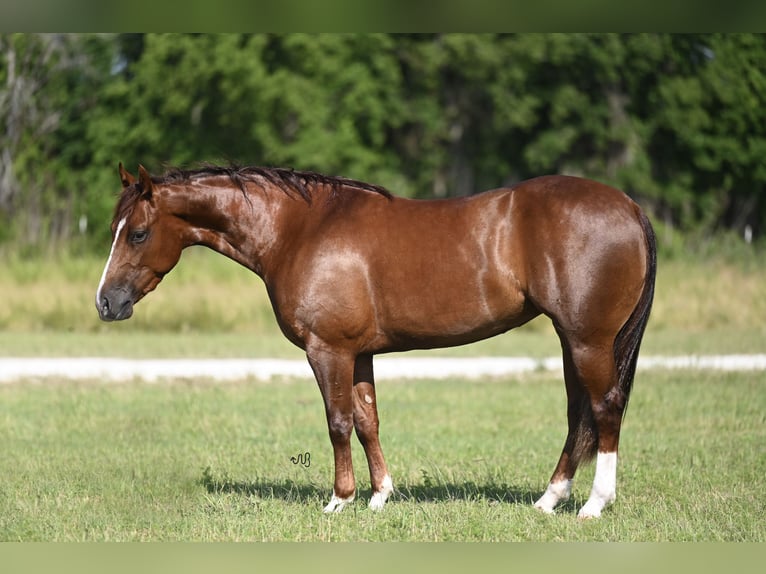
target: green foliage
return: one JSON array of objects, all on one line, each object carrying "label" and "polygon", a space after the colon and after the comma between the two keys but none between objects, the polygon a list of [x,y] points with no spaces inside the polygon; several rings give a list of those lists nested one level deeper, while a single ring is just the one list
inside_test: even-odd
[{"label": "green foliage", "polygon": [[[116,163],[159,171],[167,164],[192,165],[203,161],[286,166],[344,175],[383,184],[401,195],[423,197],[464,195],[546,173],[559,172],[592,177],[624,188],[669,227],[706,236],[725,228],[741,234],[747,225],[758,238],[766,227],[766,164],[766,37],[753,34],[205,34],[0,35],[0,102],[10,102],[23,86],[35,86],[16,106],[0,105],[0,241],[14,248],[72,242],[78,250],[108,243],[108,226],[117,188]],[[79,222],[88,223],[84,235],[79,234]]]},{"label": "green foliage", "polygon": [[76,229],[79,218],[88,211],[88,171],[91,166],[92,147],[86,136],[88,122],[84,118],[96,104],[101,88],[106,81],[111,57],[110,45],[105,37],[90,35],[35,35],[12,34],[0,36],[0,77],[4,76],[4,89],[0,89],[0,222],[6,229],[6,239],[16,241],[18,245],[47,245],[69,240],[78,233]]}]

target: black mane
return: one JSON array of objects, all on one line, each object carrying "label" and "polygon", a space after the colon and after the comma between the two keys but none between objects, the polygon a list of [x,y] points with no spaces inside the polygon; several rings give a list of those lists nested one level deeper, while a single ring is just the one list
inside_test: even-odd
[{"label": "black mane", "polygon": [[205,165],[199,169],[189,170],[177,168],[171,168],[162,176],[152,178],[153,182],[159,184],[172,183],[180,183],[206,177],[227,176],[244,191],[247,182],[257,182],[259,177],[286,192],[294,192],[308,202],[312,199],[313,189],[318,186],[329,186],[334,194],[338,192],[345,187],[374,192],[390,198],[390,192],[383,187],[352,179],[341,177],[331,176],[309,171],[299,171],[287,168],[278,168],[247,166],[225,166]]},{"label": "black mane", "polygon": [[[168,184],[189,182],[193,180],[207,177],[224,176],[229,177],[245,194],[247,182],[258,182],[262,179],[287,193],[296,193],[307,202],[311,203],[314,189],[319,186],[325,186],[330,188],[332,196],[336,196],[345,187],[377,193],[390,199],[392,196],[389,191],[380,186],[342,177],[336,177],[308,171],[298,171],[287,168],[247,167],[205,165],[198,169],[188,170],[175,167],[169,168],[163,176],[152,176],[152,182],[156,184]],[[137,180],[135,183],[123,189],[115,209],[113,223],[129,215],[144,192]]]}]

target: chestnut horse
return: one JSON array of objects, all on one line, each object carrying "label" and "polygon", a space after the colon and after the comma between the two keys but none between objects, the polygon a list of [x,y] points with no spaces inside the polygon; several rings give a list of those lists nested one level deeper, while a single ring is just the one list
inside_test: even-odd
[{"label": "chestnut horse", "polygon": [[155,288],[178,261],[185,246],[205,245],[250,269],[264,280],[279,326],[288,339],[305,351],[324,401],[335,466],[334,488],[326,512],[339,511],[356,496],[349,438],[354,428],[367,456],[372,486],[371,509],[381,509],[394,489],[379,442],[373,354],[459,345],[501,334],[543,313],[551,319],[561,341],[567,398],[568,434],[549,483],[535,506],[547,513],[570,495],[573,477],[580,462],[597,457],[591,494],[578,516],[596,518],[615,497],[617,453],[621,424],[633,382],[638,352],[652,304],[656,269],[655,239],[650,223],[637,204],[620,191],[594,181],[566,176],[547,176],[465,198],[438,200],[413,200],[395,197],[381,187],[353,180],[279,168],[206,167],[195,171],[174,170],[161,177],[151,177],[141,165],[137,179],[119,165],[122,189],[112,224],[113,243],[94,301],[104,321],[129,319],[135,303]]}]

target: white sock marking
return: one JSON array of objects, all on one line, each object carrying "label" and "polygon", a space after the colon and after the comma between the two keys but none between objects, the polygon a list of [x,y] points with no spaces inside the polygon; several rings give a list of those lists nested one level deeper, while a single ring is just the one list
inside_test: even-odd
[{"label": "white sock marking", "polygon": [[548,514],[554,514],[554,508],[560,501],[568,499],[570,495],[572,487],[572,480],[563,480],[554,483],[550,482],[544,494],[535,502],[534,507]]},{"label": "white sock marking", "polygon": [[389,497],[393,492],[393,486],[391,477],[387,473],[382,482],[381,489],[372,495],[369,505],[369,509],[376,511],[381,510]]},{"label": "white sock marking", "polygon": [[616,482],[617,452],[605,453],[599,452],[597,456],[595,477],[590,495],[587,501],[578,514],[578,518],[596,518],[600,516],[603,509],[606,505],[614,501],[616,497]]},{"label": "white sock marking", "polygon": [[354,494],[347,498],[341,498],[336,495],[334,491],[331,499],[327,506],[323,510],[324,513],[336,513],[342,511],[346,504],[350,503],[354,500],[355,496]]},{"label": "white sock marking", "polygon": [[112,259],[115,248],[121,232],[126,223],[126,218],[122,218],[119,222],[116,229],[114,240],[111,247],[110,253],[104,268],[98,287],[96,295],[96,306],[100,308],[101,296],[101,292],[103,288],[108,270]]}]

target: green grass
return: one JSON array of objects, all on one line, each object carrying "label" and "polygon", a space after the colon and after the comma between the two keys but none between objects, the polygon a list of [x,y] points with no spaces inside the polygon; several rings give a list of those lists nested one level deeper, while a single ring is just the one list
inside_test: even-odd
[{"label": "green grass", "polygon": [[[540,514],[530,504],[543,490],[564,439],[564,385],[551,374],[538,373],[511,379],[480,382],[452,381],[386,382],[379,384],[382,440],[397,491],[382,513],[373,513],[366,508],[370,494],[363,452],[353,439],[359,499],[338,515],[326,516],[320,512],[331,490],[332,458],[320,397],[314,383],[307,381],[212,383],[201,381],[162,384],[22,383],[0,386],[0,436],[4,437],[0,469],[0,541],[146,541],[288,540],[299,541],[516,541],[765,541],[766,399],[762,373],[654,372],[639,374],[623,432],[618,480],[618,499],[598,521],[578,522],[576,512],[588,495],[594,467],[581,469],[572,497],[554,517]],[[309,450],[311,467],[291,464],[290,457]]]}]

